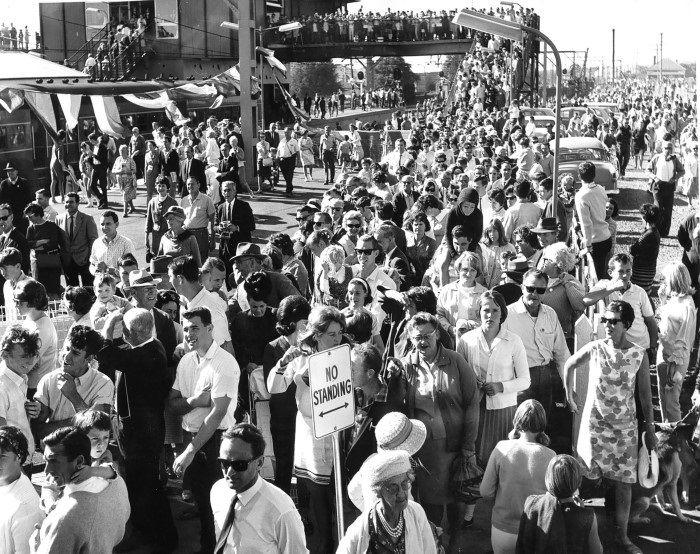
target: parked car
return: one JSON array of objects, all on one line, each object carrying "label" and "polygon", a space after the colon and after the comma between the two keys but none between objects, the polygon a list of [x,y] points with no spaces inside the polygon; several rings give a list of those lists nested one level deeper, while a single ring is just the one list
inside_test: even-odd
[{"label": "parked car", "polygon": [[[595,182],[603,186],[608,194],[618,194],[618,171],[609,151],[600,140],[590,137],[570,137],[560,139],[558,160],[559,178],[568,174],[574,177],[576,191],[582,185],[578,172],[578,164],[589,159],[596,167],[596,175]],[[550,149],[554,152],[554,141],[550,141]]]},{"label": "parked car", "polygon": [[[586,113],[587,108],[582,106],[567,106],[562,108],[561,118],[562,124],[566,127],[568,127],[569,121],[573,118],[575,113],[579,113],[581,117]],[[606,108],[594,106],[590,107],[595,115],[596,115],[602,124],[610,118],[610,113]]]}]

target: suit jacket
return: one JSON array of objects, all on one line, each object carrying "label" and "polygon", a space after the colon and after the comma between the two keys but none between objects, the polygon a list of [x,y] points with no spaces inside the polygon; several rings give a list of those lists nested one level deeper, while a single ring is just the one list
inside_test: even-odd
[{"label": "suit jacket", "polygon": [[557,211],[556,215],[554,214],[552,201],[551,199],[546,202],[546,204],[541,218],[547,218],[556,217],[557,223],[557,241],[566,242],[568,237],[568,233],[566,213],[565,207],[561,201],[557,201]]},{"label": "suit jacket", "polygon": [[16,228],[25,234],[28,227],[28,221],[23,215],[23,211],[28,204],[34,201],[34,188],[25,178],[19,177],[14,185],[9,179],[5,179],[0,182],[0,204],[5,203],[9,204],[14,216],[13,220]]},{"label": "suit jacket", "polygon": [[412,274],[409,261],[403,252],[402,253],[397,245],[392,252],[387,255],[384,265],[389,267],[397,271],[401,277],[401,283],[399,287],[399,291],[407,291],[413,284]]},{"label": "suit jacket", "polygon": [[30,249],[25,234],[23,233],[16,227],[6,236],[4,235],[0,235],[0,251],[10,247],[18,249],[22,256],[22,270],[28,275],[30,275]]},{"label": "suit jacket", "polygon": [[69,227],[69,214],[65,212],[58,215],[55,222],[61,230],[64,239],[69,245],[69,251],[70,257],[65,260],[67,263],[71,258],[78,266],[83,266],[89,264],[89,258],[93,242],[98,238],[98,233],[95,221],[92,217],[82,212],[78,211],[75,215],[73,237],[72,241],[70,240]]},{"label": "suit jacket", "polygon": [[[100,140],[97,147],[97,151],[92,157],[88,159],[90,164],[92,165],[95,171],[107,172],[109,168],[109,155],[108,150],[105,144]],[[99,162],[96,165],[95,161]]]},{"label": "suit jacket", "polygon": [[185,158],[182,163],[181,170],[181,179],[184,184],[190,176],[197,179],[200,185],[200,191],[206,194],[207,190],[207,181],[205,173],[206,166],[204,162],[195,158],[189,160]]},{"label": "suit jacket", "polygon": [[[394,194],[392,202],[394,207],[394,213],[393,220],[396,225],[400,227],[403,225],[403,218],[404,214],[408,208],[407,198],[403,191],[401,191]],[[420,195],[417,191],[410,192],[414,202],[417,201]]]},{"label": "suit jacket", "polygon": [[216,224],[219,225],[224,221],[229,221],[239,227],[239,231],[231,233],[230,238],[221,238],[219,249],[221,258],[227,262],[235,253],[237,245],[241,242],[252,242],[252,233],[255,229],[255,221],[252,209],[249,204],[236,197],[233,205],[231,217],[229,217],[228,210],[228,204],[224,201],[218,207],[216,213]]},{"label": "suit jacket", "polygon": [[[172,358],[177,345],[177,339],[175,327],[173,322],[167,314],[160,309],[154,308],[152,312],[154,317],[156,336],[158,340],[163,346],[165,351],[169,366],[172,366]],[[174,372],[171,372],[171,375],[174,379]]]},{"label": "suit jacket", "polygon": [[167,356],[163,345],[157,340],[153,340],[136,348],[122,348],[109,344],[98,353],[99,370],[115,381],[115,410],[123,427],[119,442],[125,456],[156,454],[160,452],[165,435],[164,410],[166,400],[173,382],[167,361]]},{"label": "suit jacket", "polygon": [[388,225],[393,227],[396,244],[401,251],[405,253],[407,249],[407,240],[405,232],[400,225],[396,225],[393,221],[389,220],[385,221],[381,221],[379,226]]},{"label": "suit jacket", "polygon": [[160,153],[161,169],[162,173],[169,177],[170,173],[174,172],[179,175],[180,173],[180,162],[178,152],[174,149],[172,149],[167,153],[161,149]]},{"label": "suit jacket", "polygon": [[227,181],[232,181],[239,184],[238,159],[235,155],[229,155],[229,156],[220,160],[217,172],[219,174],[215,179],[221,183]]}]

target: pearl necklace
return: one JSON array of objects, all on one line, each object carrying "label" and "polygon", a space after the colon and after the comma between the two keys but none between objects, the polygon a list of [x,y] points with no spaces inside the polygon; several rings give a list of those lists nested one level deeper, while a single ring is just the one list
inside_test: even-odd
[{"label": "pearl necklace", "polygon": [[392,528],[385,519],[382,514],[380,510],[377,510],[378,515],[381,523],[385,530],[392,538],[397,539],[402,535],[404,523],[403,512],[400,513],[398,522],[396,527]]}]

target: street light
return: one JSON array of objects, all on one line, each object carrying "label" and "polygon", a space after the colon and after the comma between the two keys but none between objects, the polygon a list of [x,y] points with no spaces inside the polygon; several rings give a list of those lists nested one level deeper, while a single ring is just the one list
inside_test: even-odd
[{"label": "street light", "polygon": [[[500,36],[515,41],[522,42],[524,33],[530,33],[538,37],[550,47],[554,56],[556,64],[556,80],[555,85],[556,104],[555,117],[554,160],[553,180],[555,185],[552,201],[554,215],[557,211],[559,166],[558,168],[561,118],[561,102],[562,66],[559,52],[551,40],[538,30],[530,27],[473,11],[458,13],[453,20],[453,24],[483,32]],[[520,5],[515,2],[503,2],[504,5],[513,4]]]}]

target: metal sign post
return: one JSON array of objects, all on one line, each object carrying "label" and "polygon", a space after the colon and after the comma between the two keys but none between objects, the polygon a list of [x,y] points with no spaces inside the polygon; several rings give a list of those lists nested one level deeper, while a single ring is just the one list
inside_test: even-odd
[{"label": "metal sign post", "polygon": [[309,356],[309,380],[314,438],[321,439],[332,434],[334,467],[338,541],[343,538],[344,532],[343,498],[342,489],[342,465],[339,435],[341,431],[354,425],[355,417],[354,393],[351,377],[350,345],[341,345],[335,348]]}]

